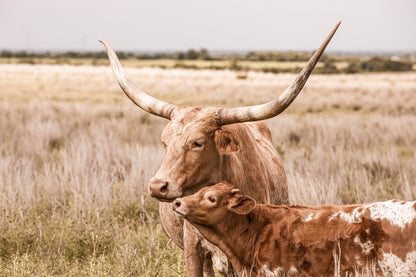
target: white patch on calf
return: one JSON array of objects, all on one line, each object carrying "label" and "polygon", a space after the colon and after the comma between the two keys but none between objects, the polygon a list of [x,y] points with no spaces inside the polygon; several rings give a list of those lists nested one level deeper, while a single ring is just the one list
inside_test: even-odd
[{"label": "white patch on calf", "polygon": [[289,271],[286,272],[280,267],[277,268],[272,271],[267,265],[264,265],[262,269],[262,273],[263,273],[265,277],[277,277],[292,276],[296,276],[300,273],[296,267],[294,265],[290,266]]},{"label": "white patch on calf", "polygon": [[351,213],[347,213],[341,210],[332,215],[327,221],[331,221],[338,217],[350,223],[361,223],[363,214],[367,211],[370,211],[370,218],[373,220],[388,220],[392,224],[398,226],[403,229],[406,225],[411,223],[416,217],[416,211],[413,206],[415,205],[415,201],[411,202],[407,202],[394,200],[388,201],[375,203],[356,207]]},{"label": "white patch on calf", "polygon": [[364,243],[362,243],[358,235],[354,238],[354,242],[359,245],[360,245],[362,249],[364,254],[369,254],[371,250],[373,250],[375,246],[373,242],[372,241],[368,241]]},{"label": "white patch on calf", "polygon": [[318,212],[316,213],[312,212],[308,214],[306,218],[303,219],[304,222],[308,222],[312,220],[318,219],[320,215],[320,213]]},{"label": "white patch on calf", "polygon": [[359,206],[352,211],[352,213],[347,213],[343,211],[342,210],[337,212],[330,217],[328,221],[331,221],[339,216],[339,218],[340,218],[350,223],[360,223],[362,220],[362,214],[364,213],[365,209],[365,207],[363,206]]},{"label": "white patch on calf", "polygon": [[297,268],[293,265],[289,268],[288,275],[289,276],[296,275],[300,273]]},{"label": "white patch on calf", "polygon": [[358,255],[355,256],[355,261],[356,265],[360,267],[363,266],[363,262],[361,261],[361,257]]},{"label": "white patch on calf", "polygon": [[284,272],[282,268],[279,267],[277,268],[273,271],[271,271],[267,265],[264,265],[262,269],[262,271],[265,277],[278,277],[283,276]]},{"label": "white patch on calf", "polygon": [[216,269],[222,274],[228,276],[237,276],[237,275],[230,267],[230,263],[226,255],[216,246],[212,244],[208,241],[204,239],[201,242],[203,248],[209,250],[207,251],[211,252],[213,264]]},{"label": "white patch on calf", "polygon": [[383,272],[384,276],[393,276],[397,277],[404,276],[416,276],[416,250],[407,254],[405,261],[404,261],[392,253],[383,253],[383,260],[379,260],[378,263]]},{"label": "white patch on calf", "polygon": [[388,220],[391,224],[396,225],[403,229],[406,225],[411,223],[416,217],[416,212],[413,206],[414,206],[415,202],[400,202],[396,200],[392,200],[384,202],[380,202],[368,205],[368,207],[371,213],[371,219],[376,220],[378,219],[383,220]]}]

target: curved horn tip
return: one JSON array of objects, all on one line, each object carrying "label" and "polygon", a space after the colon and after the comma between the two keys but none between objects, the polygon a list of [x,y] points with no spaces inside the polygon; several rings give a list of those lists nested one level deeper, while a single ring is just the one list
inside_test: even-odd
[{"label": "curved horn tip", "polygon": [[99,39],[98,41],[102,44],[105,46],[103,47],[107,47],[109,45],[107,41]]},{"label": "curved horn tip", "polygon": [[340,19],[335,26],[335,29],[337,29],[340,25],[342,22]]},{"label": "curved horn tip", "polygon": [[315,66],[340,25],[341,21],[338,22],[325,39],[321,45],[314,53],[302,70],[285,92],[273,100],[264,104],[253,106],[224,109],[220,109],[216,112],[218,125],[224,125],[242,122],[262,120],[276,116],[287,108],[295,99],[305,84]]}]

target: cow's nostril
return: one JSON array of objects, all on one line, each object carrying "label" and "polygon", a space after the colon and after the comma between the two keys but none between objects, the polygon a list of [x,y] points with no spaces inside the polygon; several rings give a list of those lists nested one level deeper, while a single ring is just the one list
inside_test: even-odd
[{"label": "cow's nostril", "polygon": [[160,192],[166,192],[168,188],[168,182],[164,182],[166,183],[160,188]]},{"label": "cow's nostril", "polygon": [[176,200],[174,204],[176,208],[179,208],[181,205],[181,201],[180,200]]}]

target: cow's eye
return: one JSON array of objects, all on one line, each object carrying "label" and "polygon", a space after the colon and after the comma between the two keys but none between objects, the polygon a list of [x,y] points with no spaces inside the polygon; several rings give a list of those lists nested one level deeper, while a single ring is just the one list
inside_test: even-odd
[{"label": "cow's eye", "polygon": [[211,196],[208,197],[208,198],[211,203],[215,203],[216,201],[216,197],[211,195]]},{"label": "cow's eye", "polygon": [[202,148],[204,144],[204,140],[197,140],[192,143],[192,148],[194,148],[199,149],[197,148]]}]

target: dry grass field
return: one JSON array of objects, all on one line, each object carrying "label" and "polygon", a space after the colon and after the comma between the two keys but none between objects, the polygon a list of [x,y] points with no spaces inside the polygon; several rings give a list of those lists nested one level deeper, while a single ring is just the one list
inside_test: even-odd
[{"label": "dry grass field", "polygon": [[[160,135],[166,121],[147,114],[132,104],[122,93],[113,77],[109,67],[96,66],[9,65],[0,63],[0,276],[184,276],[183,254],[165,235],[158,216],[157,203],[147,196],[146,185],[161,163],[164,154],[160,141]],[[333,204],[367,202],[395,198],[408,200],[416,198],[416,72],[348,75],[313,75],[297,99],[286,112],[267,122],[273,134],[275,147],[282,156],[287,173],[291,203],[314,204]],[[247,79],[237,79],[234,71],[221,71],[144,68],[138,69],[128,68],[133,80],[156,97],[180,105],[200,105],[233,106],[255,104],[270,100],[281,93],[294,78],[292,74],[270,74],[250,72]]]}]

